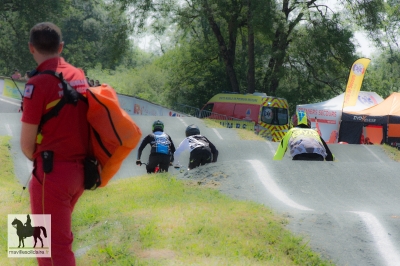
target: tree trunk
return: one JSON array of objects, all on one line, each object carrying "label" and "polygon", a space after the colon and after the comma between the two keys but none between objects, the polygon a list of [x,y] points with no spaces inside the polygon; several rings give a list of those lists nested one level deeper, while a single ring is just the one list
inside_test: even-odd
[{"label": "tree trunk", "polygon": [[255,91],[255,64],[254,45],[255,45],[254,40],[254,33],[252,23],[252,15],[251,4],[251,0],[248,0],[248,67],[247,80],[248,84],[247,91],[249,93],[254,93]]},{"label": "tree trunk", "polygon": [[[289,44],[289,36],[294,27],[300,22],[303,16],[303,13],[299,13],[295,19],[291,22],[288,22],[289,16],[292,10],[289,6],[289,0],[284,0],[282,3],[282,12],[285,16],[288,27],[277,27],[272,45],[271,56],[266,73],[264,77],[263,84],[264,91],[269,95],[275,96],[278,88],[280,80],[283,75],[284,71],[284,64],[287,51]],[[312,0],[313,3],[317,0]]]},{"label": "tree trunk", "polygon": [[231,84],[232,92],[240,92],[237,78],[236,73],[234,67],[235,58],[236,38],[236,34],[237,28],[235,28],[235,24],[233,19],[229,24],[229,48],[226,44],[219,27],[216,22],[208,5],[207,1],[204,1],[204,9],[206,12],[208,20],[216,38],[219,46],[220,53],[222,57],[225,64],[226,70],[229,80]]}]

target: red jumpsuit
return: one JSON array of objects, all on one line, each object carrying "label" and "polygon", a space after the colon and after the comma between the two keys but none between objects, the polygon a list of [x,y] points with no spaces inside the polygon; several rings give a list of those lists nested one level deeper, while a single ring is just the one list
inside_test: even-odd
[{"label": "red jumpsuit", "polygon": [[[38,258],[39,265],[75,265],[75,259],[72,250],[73,235],[71,229],[71,217],[75,204],[84,191],[84,185],[83,160],[88,153],[89,141],[89,128],[86,118],[87,105],[79,100],[77,107],[66,103],[57,116],[52,118],[42,126],[42,140],[37,142],[34,154],[34,168],[29,188],[32,214],[51,214],[51,240],[52,258]],[[24,95],[22,121],[26,123],[38,125],[43,114],[54,106],[54,101],[60,99],[63,93],[61,83],[57,78],[47,74],[38,74],[29,79],[26,85]],[[79,92],[84,93],[88,86],[83,70],[76,68],[68,63],[61,57],[57,57],[46,60],[37,67],[37,71],[52,70],[63,74],[64,78]],[[41,157],[41,151],[54,151],[53,168],[50,173],[45,174],[43,170],[43,161]]]}]

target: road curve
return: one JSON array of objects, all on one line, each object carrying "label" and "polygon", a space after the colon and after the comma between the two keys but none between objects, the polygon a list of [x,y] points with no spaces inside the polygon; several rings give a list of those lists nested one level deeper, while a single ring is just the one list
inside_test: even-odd
[{"label": "road curve", "polygon": [[[237,199],[250,200],[264,204],[288,219],[289,223],[286,227],[296,234],[304,237],[311,247],[326,259],[330,259],[337,265],[372,265],[377,266],[400,265],[400,179],[399,175],[400,164],[392,161],[386,156],[380,146],[348,145],[332,144],[330,147],[337,160],[333,162],[313,162],[291,161],[287,153],[282,161],[273,161],[272,158],[278,144],[266,141],[241,141],[234,130],[222,128],[214,129],[206,127],[200,119],[192,118],[134,116],[133,118],[143,131],[144,136],[150,132],[153,121],[160,119],[165,123],[165,131],[170,134],[176,146],[183,140],[185,127],[192,123],[198,124],[202,133],[216,145],[220,153],[218,163],[193,170],[193,174],[200,174],[204,171],[225,172],[225,177],[219,189]],[[15,162],[15,171],[21,185],[25,185],[31,166],[19,151],[20,113],[1,113],[0,118],[0,135],[12,135],[12,152]],[[114,180],[146,174],[145,168],[134,165],[137,152],[136,148],[123,164]],[[143,152],[142,161],[146,160],[149,150],[148,146]],[[188,160],[180,162],[186,166]]]}]

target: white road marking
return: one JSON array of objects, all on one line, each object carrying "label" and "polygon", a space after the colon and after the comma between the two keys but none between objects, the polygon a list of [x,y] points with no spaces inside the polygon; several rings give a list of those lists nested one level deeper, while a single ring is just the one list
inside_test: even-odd
[{"label": "white road marking", "polygon": [[178,117],[178,118],[184,125],[185,126],[187,127],[188,126],[182,118]]},{"label": "white road marking", "polygon": [[357,212],[351,211],[351,212],[359,215],[367,226],[375,241],[375,243],[379,251],[385,260],[388,266],[396,266],[400,265],[400,255],[396,251],[389,238],[388,237],[388,233],[379,222],[378,219],[371,214],[366,212]]},{"label": "white road marking", "polygon": [[267,190],[278,199],[287,205],[294,208],[301,210],[309,211],[313,211],[314,210],[304,206],[303,206],[297,203],[292,200],[283,192],[269,175],[267,170],[262,163],[258,160],[248,160],[256,171],[258,177],[261,181]]},{"label": "white road marking", "polygon": [[384,161],[372,151],[371,150],[368,146],[369,145],[363,145],[374,157],[378,159],[378,161],[382,162],[383,164]]},{"label": "white road marking", "polygon": [[221,140],[223,139],[221,135],[219,133],[215,128],[212,128],[213,130],[216,134]]},{"label": "white road marking", "polygon": [[10,125],[6,123],[5,125],[7,132],[9,136],[13,136],[12,131]]},{"label": "white road marking", "polygon": [[272,154],[275,155],[275,150],[273,146],[270,141],[266,141],[266,142],[268,145]]},{"label": "white road marking", "polygon": [[17,106],[20,106],[20,104],[10,101],[0,98],[0,101],[6,102]]}]

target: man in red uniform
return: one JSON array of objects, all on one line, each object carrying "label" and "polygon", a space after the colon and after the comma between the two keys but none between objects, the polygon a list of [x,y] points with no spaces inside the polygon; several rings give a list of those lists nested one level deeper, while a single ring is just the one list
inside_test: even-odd
[{"label": "man in red uniform", "polygon": [[84,102],[78,101],[77,105],[67,104],[60,110],[59,114],[46,122],[43,126],[39,127],[42,116],[51,109],[64,93],[60,80],[51,75],[39,73],[45,70],[52,70],[62,74],[65,79],[79,92],[85,94],[88,85],[83,71],[67,63],[60,55],[64,46],[60,29],[52,23],[44,22],[36,25],[30,30],[29,49],[38,66],[36,75],[32,76],[26,84],[24,93],[21,135],[21,149],[25,156],[34,162],[34,168],[29,186],[31,209],[32,214],[51,214],[51,244],[52,254],[51,258],[38,258],[39,265],[75,265],[75,259],[72,249],[73,235],[71,229],[71,217],[74,206],[84,190],[84,172],[83,160],[88,155],[89,141],[89,126],[86,118],[87,106]]}]

